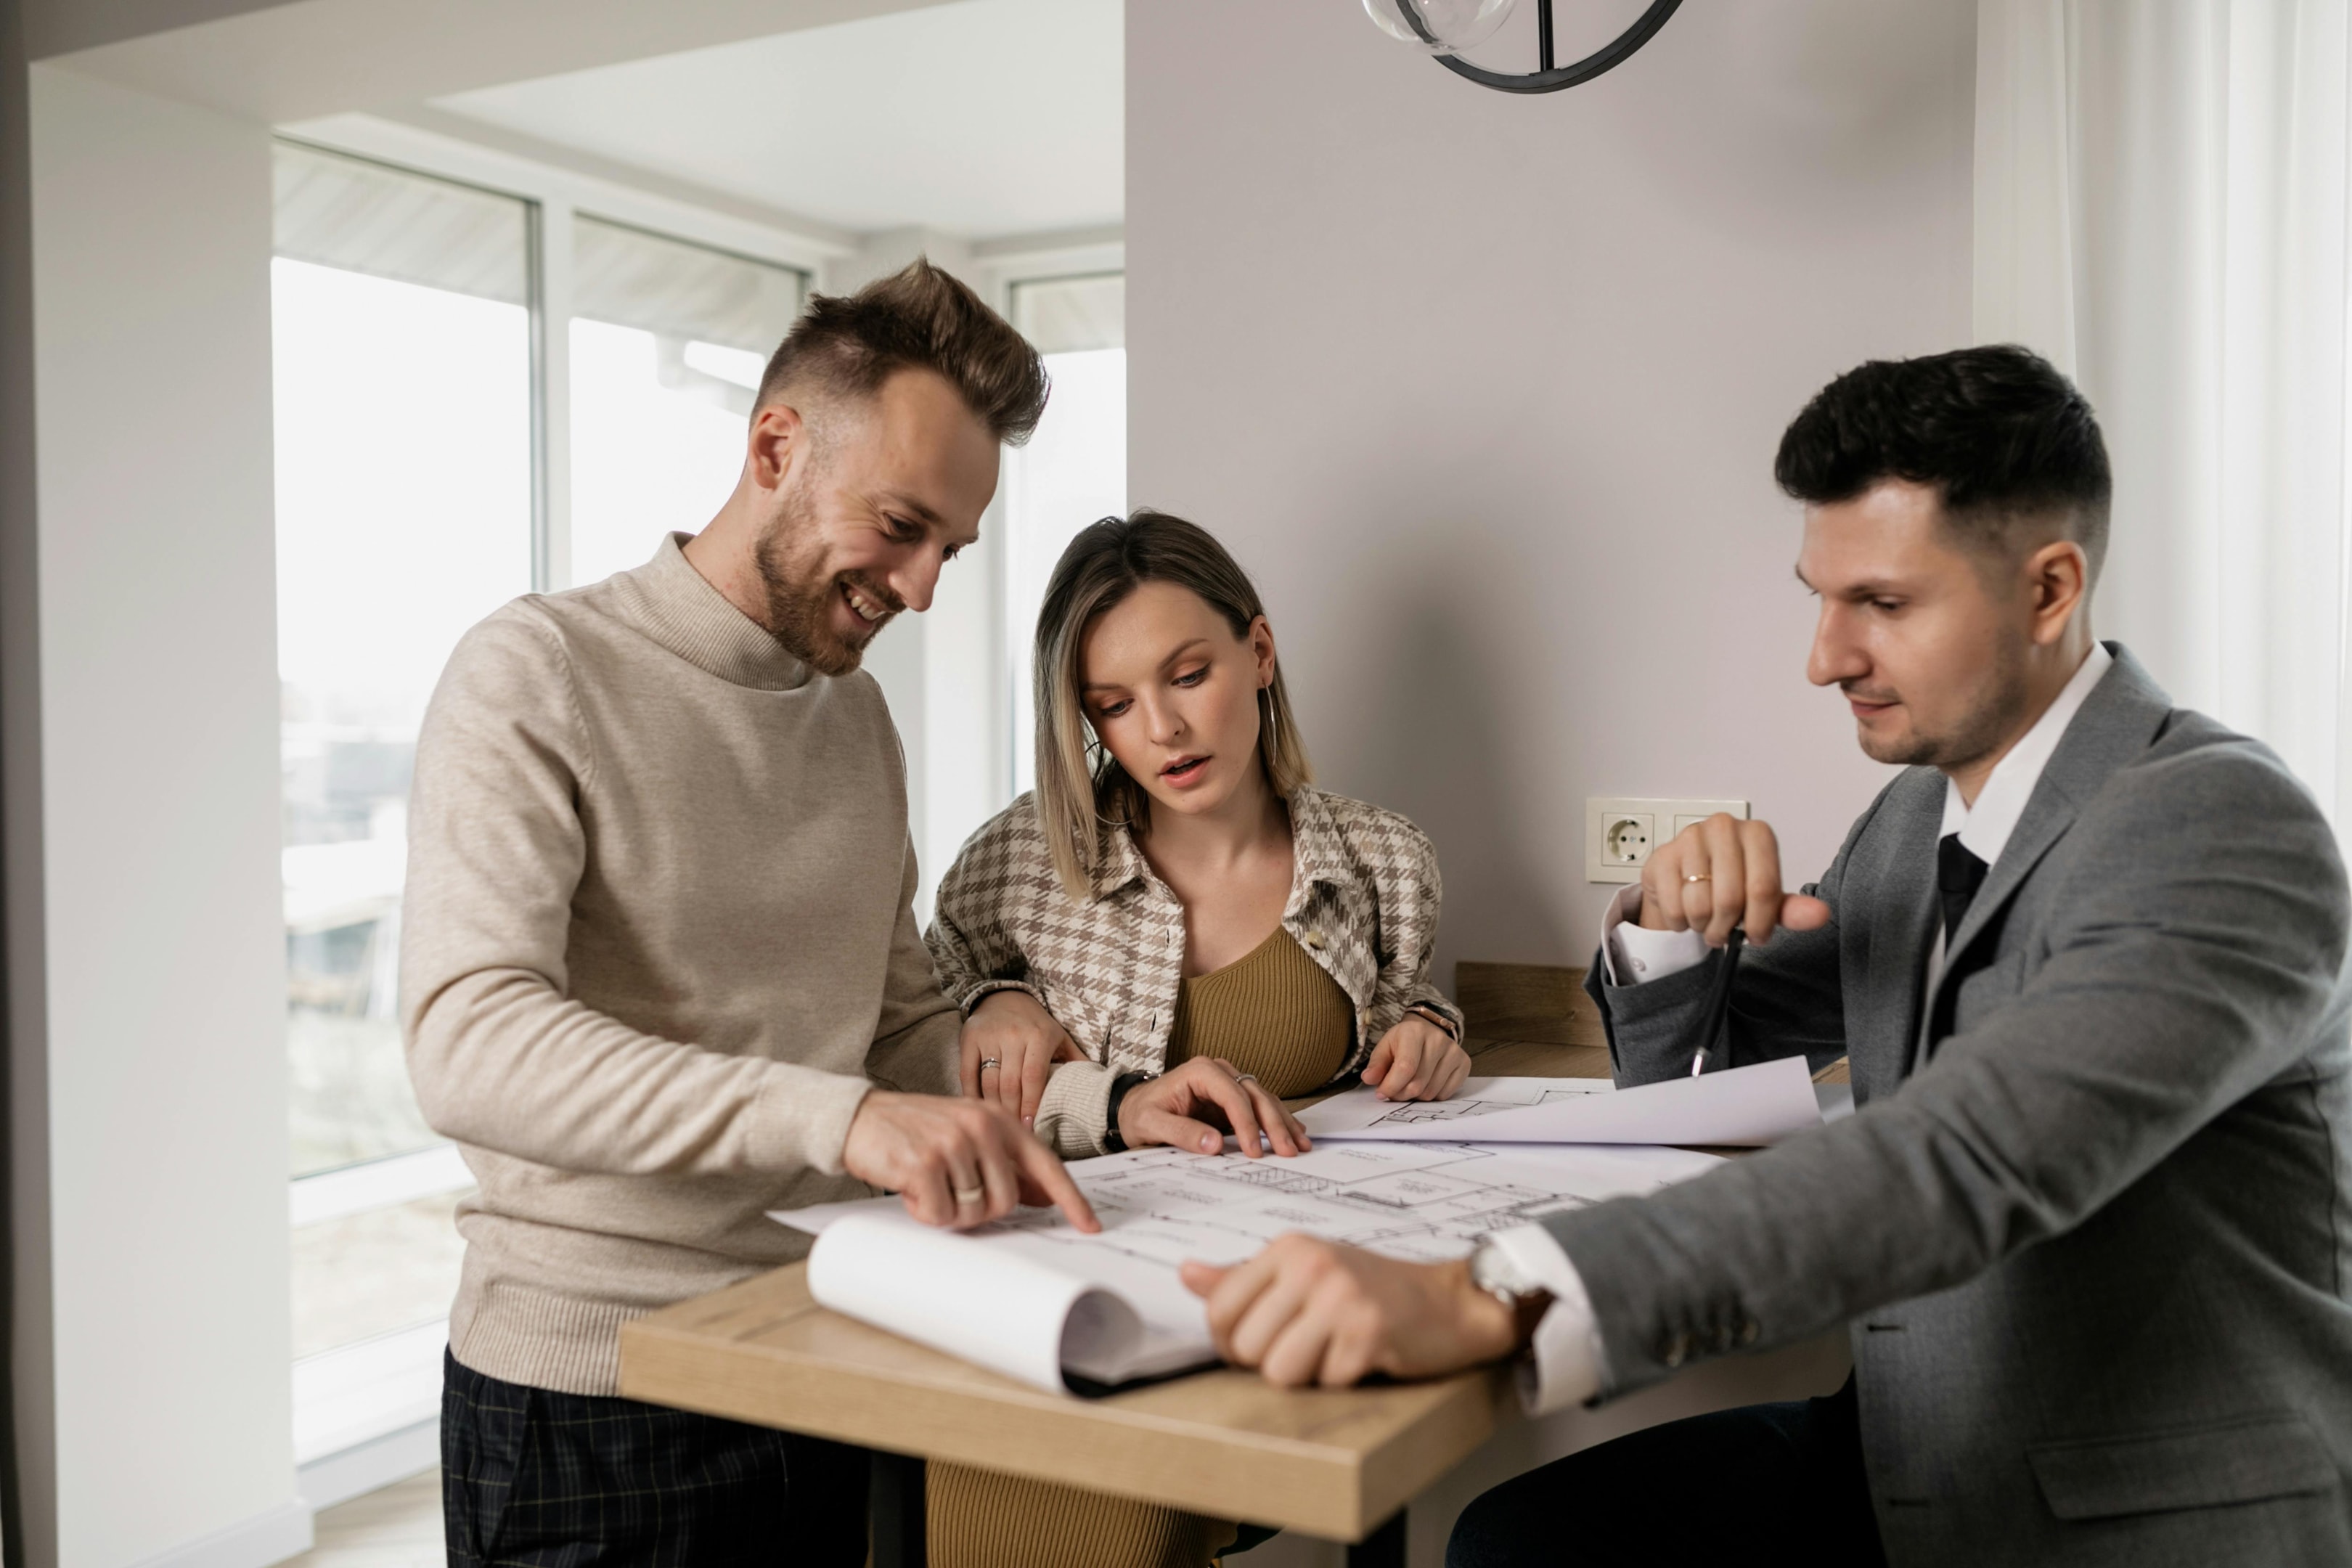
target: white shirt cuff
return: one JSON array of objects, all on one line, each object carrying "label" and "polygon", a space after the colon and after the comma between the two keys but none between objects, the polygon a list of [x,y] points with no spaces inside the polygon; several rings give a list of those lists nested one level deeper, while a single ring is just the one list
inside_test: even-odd
[{"label": "white shirt cuff", "polygon": [[1519,1364],[1517,1380],[1522,1403],[1529,1415],[1542,1415],[1591,1399],[1601,1388],[1601,1348],[1590,1299],[1578,1270],[1552,1236],[1540,1225],[1528,1224],[1488,1234],[1485,1243],[1499,1251],[1520,1277],[1548,1290],[1553,1299],[1534,1330],[1530,1357]]},{"label": "white shirt cuff", "polygon": [[1695,966],[1705,959],[1707,950],[1704,937],[1696,931],[1654,931],[1638,925],[1643,889],[1636,883],[1621,890],[1612,900],[1604,916],[1603,934],[1609,983],[1620,986],[1646,984]]}]

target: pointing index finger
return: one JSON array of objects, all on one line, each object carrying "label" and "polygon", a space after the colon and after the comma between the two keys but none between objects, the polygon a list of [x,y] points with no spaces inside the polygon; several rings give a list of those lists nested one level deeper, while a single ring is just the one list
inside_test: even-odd
[{"label": "pointing index finger", "polygon": [[1014,1137],[1015,1155],[1025,1175],[1058,1207],[1074,1227],[1087,1234],[1099,1233],[1101,1226],[1086,1196],[1077,1186],[1058,1157],[1033,1138],[1022,1134]]}]

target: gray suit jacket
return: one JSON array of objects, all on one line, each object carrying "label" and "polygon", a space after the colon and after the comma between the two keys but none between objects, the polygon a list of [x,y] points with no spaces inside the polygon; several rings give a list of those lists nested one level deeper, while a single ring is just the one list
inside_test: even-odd
[{"label": "gray suit jacket", "polygon": [[[1931,768],[1905,772],[1865,811],[1815,891],[1834,911],[1824,931],[1781,934],[1743,956],[1732,994],[1736,1058],[1851,1056],[1857,1114],[1658,1194],[1570,1211],[1547,1220],[1589,1287],[1603,1346],[1603,1397],[1644,1385],[1689,1360],[1850,1327],[1869,1484],[1891,1564],[2352,1564],[2352,1058],[2346,1000],[2347,888],[2333,835],[2308,795],[2269,750],[2170,701],[2120,646],[2116,665],[2077,713],[1953,940],[1941,987],[1956,987],[1955,1030],[1923,1061],[1917,1048],[1945,780]],[[1621,1083],[1686,1074],[1695,1017],[1718,954],[1696,968],[1634,988],[1594,981]]]}]

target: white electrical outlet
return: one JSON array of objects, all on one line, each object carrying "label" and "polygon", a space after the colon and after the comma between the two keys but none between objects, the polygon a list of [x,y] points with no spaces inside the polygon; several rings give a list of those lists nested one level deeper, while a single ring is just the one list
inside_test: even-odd
[{"label": "white electrical outlet", "polygon": [[1585,831],[1585,858],[1588,881],[1604,883],[1631,883],[1640,880],[1641,870],[1653,850],[1687,827],[1720,812],[1744,819],[1750,814],[1748,802],[1737,800],[1680,800],[1637,798],[1589,798]]}]

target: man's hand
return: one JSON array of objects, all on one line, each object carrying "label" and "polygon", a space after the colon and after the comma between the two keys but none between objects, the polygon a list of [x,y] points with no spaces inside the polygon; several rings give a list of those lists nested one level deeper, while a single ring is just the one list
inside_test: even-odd
[{"label": "man's hand", "polygon": [[1409,1013],[1377,1044],[1361,1076],[1361,1082],[1375,1086],[1380,1098],[1391,1100],[1428,1100],[1450,1099],[1469,1073],[1472,1059],[1462,1045],[1424,1018]]},{"label": "man's hand", "polygon": [[1188,1261],[1181,1271],[1185,1286],[1207,1300],[1207,1314],[1216,1347],[1229,1363],[1259,1368],[1267,1380],[1280,1385],[1350,1385],[1374,1372],[1405,1379],[1438,1375],[1508,1355],[1517,1345],[1514,1313],[1471,1282],[1467,1260],[1433,1265],[1389,1259],[1369,1252],[1296,1233],[1278,1237],[1252,1259],[1226,1269]]},{"label": "man's hand", "polygon": [[1189,1060],[1166,1074],[1132,1088],[1120,1104],[1118,1131],[1129,1149],[1161,1144],[1212,1154],[1222,1149],[1225,1131],[1234,1132],[1245,1158],[1262,1157],[1260,1130],[1276,1155],[1291,1156],[1313,1147],[1306,1131],[1276,1099],[1254,1078],[1245,1079],[1224,1058],[1202,1058]]},{"label": "man's hand", "polygon": [[1784,893],[1776,835],[1767,823],[1718,813],[1687,828],[1653,852],[1643,868],[1641,926],[1654,930],[1698,930],[1710,946],[1724,947],[1734,927],[1743,927],[1748,942],[1762,944],[1778,926],[1801,932],[1827,925],[1832,914],[1825,901],[1804,895]]},{"label": "man's hand", "polygon": [[1025,1125],[1033,1122],[1052,1066],[1060,1061],[1084,1059],[1084,1053],[1071,1037],[1032,995],[1017,989],[990,993],[971,1011],[960,1036],[961,1089],[964,1096],[986,1100],[1018,1116]]},{"label": "man's hand", "polygon": [[923,1224],[965,1229],[1003,1216],[1020,1202],[1055,1204],[1077,1230],[1091,1233],[1101,1228],[1090,1206],[1056,1156],[1035,1140],[1011,1114],[990,1103],[872,1089],[853,1120],[843,1154],[847,1173],[877,1187],[898,1192],[908,1214]]}]

